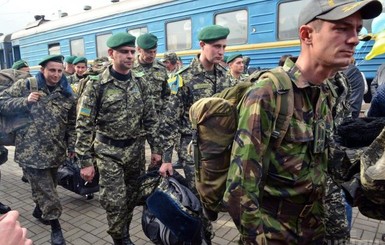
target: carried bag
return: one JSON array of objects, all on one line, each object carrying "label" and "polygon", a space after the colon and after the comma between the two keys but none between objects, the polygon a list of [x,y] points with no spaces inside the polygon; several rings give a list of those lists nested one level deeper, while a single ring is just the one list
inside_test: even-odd
[{"label": "carried bag", "polygon": [[75,159],[67,159],[63,165],[59,167],[57,177],[58,175],[58,184],[66,189],[71,191],[80,195],[86,195],[94,193],[99,191],[99,173],[96,168],[95,175],[92,182],[87,182],[81,178],[80,173],[80,167]]}]

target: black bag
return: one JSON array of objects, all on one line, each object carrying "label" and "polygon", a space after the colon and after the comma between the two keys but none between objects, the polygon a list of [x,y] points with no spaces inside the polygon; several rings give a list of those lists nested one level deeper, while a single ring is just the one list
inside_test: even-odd
[{"label": "black bag", "polygon": [[58,184],[66,189],[71,191],[80,195],[86,195],[94,193],[99,191],[99,173],[96,168],[96,172],[92,182],[86,182],[81,178],[80,173],[80,168],[78,165],[76,160],[72,159],[67,159],[65,163],[58,169]]},{"label": "black bag", "polygon": [[201,244],[204,242],[203,237],[203,231],[201,209],[201,205],[199,199],[185,186],[180,183],[174,178],[172,176],[167,178],[162,178],[158,186],[147,199],[146,202],[148,209],[144,208],[142,219],[142,225],[144,233],[156,244]]},{"label": "black bag", "polygon": [[7,162],[8,158],[8,152],[7,148],[3,147],[5,146],[0,145],[0,165],[5,164],[3,163]]}]

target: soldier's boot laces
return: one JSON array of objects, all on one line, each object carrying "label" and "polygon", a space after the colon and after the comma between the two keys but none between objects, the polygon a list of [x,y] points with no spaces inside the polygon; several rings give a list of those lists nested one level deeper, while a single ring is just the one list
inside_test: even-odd
[{"label": "soldier's boot laces", "polygon": [[113,238],[114,245],[134,245],[134,243],[129,239],[131,238],[127,237],[125,238],[117,239]]},{"label": "soldier's boot laces", "polygon": [[66,245],[66,243],[62,233],[61,227],[58,219],[54,219],[56,220],[50,220],[51,228],[52,229],[51,234],[51,244],[54,245]]},{"label": "soldier's boot laces", "polygon": [[50,223],[50,221],[48,220],[43,219],[42,216],[42,212],[39,206],[37,204],[32,214],[33,216],[34,217],[39,220],[42,224],[47,225],[51,224]]}]

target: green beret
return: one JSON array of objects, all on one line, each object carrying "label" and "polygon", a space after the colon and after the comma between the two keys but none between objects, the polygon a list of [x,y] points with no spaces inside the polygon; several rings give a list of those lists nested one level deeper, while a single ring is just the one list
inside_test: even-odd
[{"label": "green beret", "polygon": [[26,61],[22,60],[20,60],[16,61],[12,66],[12,69],[18,70],[24,67],[29,67],[28,63]]},{"label": "green beret", "polygon": [[229,56],[228,56],[226,60],[225,58],[226,63],[230,63],[231,62],[237,58],[242,58],[243,57],[242,54],[234,54]]},{"label": "green beret", "polygon": [[222,39],[226,39],[230,32],[229,28],[218,25],[213,25],[204,28],[200,31],[198,35],[198,39],[201,41],[207,42],[208,41],[216,41]]},{"label": "green beret", "polygon": [[83,63],[87,64],[87,59],[84,57],[77,57],[73,62],[74,63],[71,63],[75,65],[79,63]]},{"label": "green beret", "polygon": [[110,48],[114,49],[118,48],[122,46],[126,46],[135,47],[135,36],[132,35],[128,33],[117,33],[108,38],[107,42],[107,46]]},{"label": "green beret", "polygon": [[148,50],[149,49],[153,49],[157,47],[157,44],[158,38],[154,35],[150,33],[146,33],[141,35],[140,35],[137,40],[137,43],[140,48]]},{"label": "green beret", "polygon": [[65,62],[69,64],[73,64],[73,61],[78,57],[76,56],[67,56],[64,60]]},{"label": "green beret", "polygon": [[64,56],[60,55],[49,55],[45,57],[39,64],[39,65],[44,66],[50,61],[61,63],[63,63]]}]

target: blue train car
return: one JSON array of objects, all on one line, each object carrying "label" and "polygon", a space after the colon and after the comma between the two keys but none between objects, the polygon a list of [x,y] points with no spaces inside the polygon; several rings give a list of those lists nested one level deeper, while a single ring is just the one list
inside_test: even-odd
[{"label": "blue train car", "polygon": [[[86,56],[90,60],[100,56],[107,56],[106,40],[113,34],[119,32],[129,32],[137,36],[142,33],[151,32],[159,38],[158,53],[160,58],[163,52],[174,51],[181,57],[186,65],[199,51],[198,33],[205,25],[218,24],[229,27],[231,31],[228,41],[227,53],[238,52],[251,58],[250,66],[254,67],[269,68],[276,66],[279,59],[283,54],[298,55],[299,51],[298,29],[297,22],[299,11],[308,0],[178,0],[125,0],[108,6],[87,11],[77,15],[69,16],[52,21],[38,21],[26,29],[13,33],[10,38],[12,59],[18,55],[29,62],[30,66],[36,66],[41,58],[48,54],[54,54]],[[356,59],[360,68],[365,74],[369,82],[374,77],[377,67],[385,61],[384,56],[378,56],[369,61],[364,60],[365,55],[370,51],[374,41],[369,41],[356,54]],[[370,34],[371,28],[371,21],[364,21],[365,27]],[[7,60],[4,64],[11,64]]]}]

